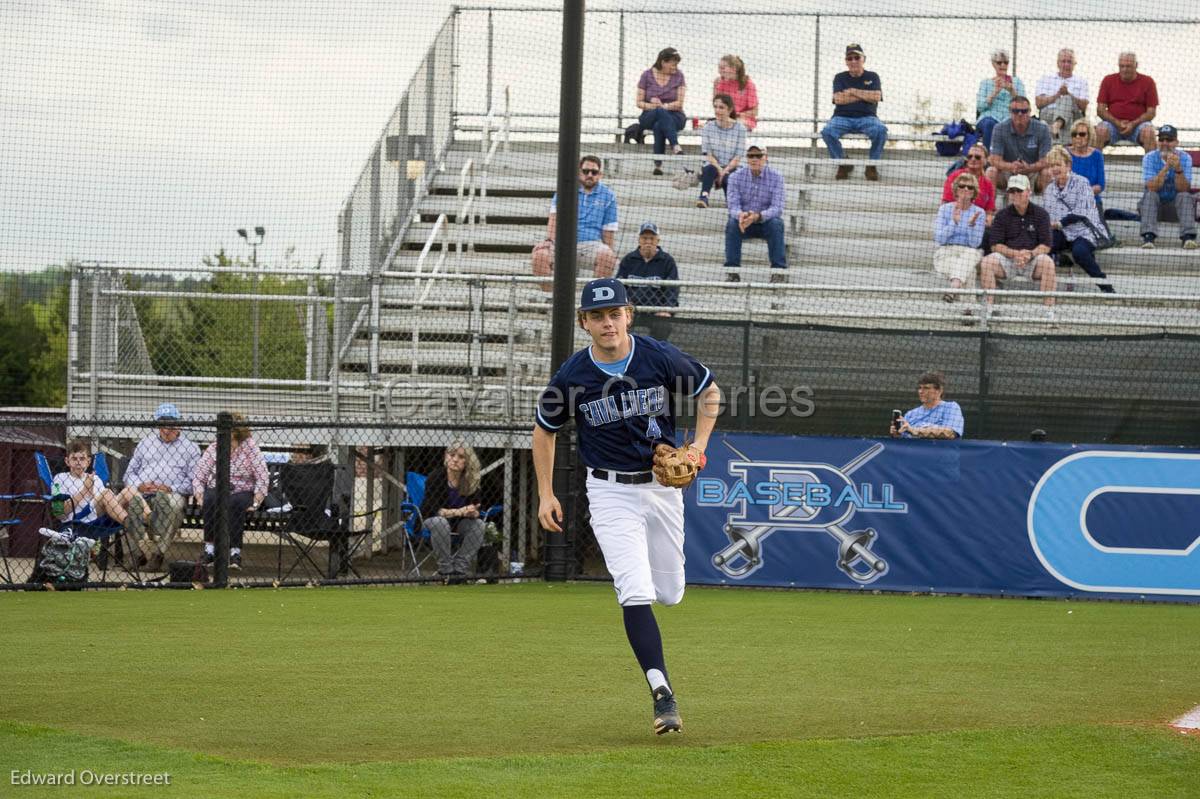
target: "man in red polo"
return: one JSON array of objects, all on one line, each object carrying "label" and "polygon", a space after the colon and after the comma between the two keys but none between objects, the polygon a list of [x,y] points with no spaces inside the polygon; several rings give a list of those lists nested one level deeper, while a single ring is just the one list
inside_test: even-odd
[{"label": "man in red polo", "polygon": [[1158,103],[1155,81],[1149,76],[1138,73],[1137,56],[1131,52],[1120,53],[1118,64],[1118,72],[1108,75],[1102,80],[1097,101],[1097,113],[1101,120],[1096,127],[1097,146],[1102,149],[1110,143],[1122,140],[1140,143],[1146,153],[1156,149],[1156,130],[1150,123],[1155,117]]}]

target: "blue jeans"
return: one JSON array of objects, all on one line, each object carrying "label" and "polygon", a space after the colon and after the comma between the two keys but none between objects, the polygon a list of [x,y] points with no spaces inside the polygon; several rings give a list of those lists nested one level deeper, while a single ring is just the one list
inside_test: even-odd
[{"label": "blue jeans", "polygon": [[654,137],[653,153],[662,154],[666,152],[666,144],[678,145],[678,132],[685,126],[686,118],[682,111],[669,111],[664,108],[656,108],[644,111],[639,118],[639,125],[646,130],[652,130]]},{"label": "blue jeans", "polygon": [[983,116],[977,120],[976,127],[982,139],[983,144],[987,147],[990,153],[993,132],[994,128],[999,122],[995,119],[989,116]]},{"label": "blue jeans", "polygon": [[[701,196],[708,196],[717,178],[718,173],[718,169],[707,162],[701,169]],[[733,173],[729,173],[719,187],[722,191],[727,193],[726,182],[731,178]]]},{"label": "blue jeans", "polygon": [[742,243],[745,238],[766,238],[771,268],[787,269],[785,242],[785,227],[782,219],[777,217],[763,222],[757,222],[748,226],[744,233],[740,232],[737,220],[733,218],[728,219],[725,232],[725,267],[740,267]]},{"label": "blue jeans", "polygon": [[821,131],[821,135],[827,147],[831,158],[840,159],[844,157],[840,142],[840,138],[848,133],[861,133],[867,135],[871,143],[869,158],[878,161],[882,156],[883,147],[887,139],[887,128],[876,116],[858,117],[849,117],[833,116]]},{"label": "blue jeans", "polygon": [[[1095,247],[1083,236],[1069,242],[1061,230],[1053,230],[1053,248],[1055,252],[1069,251],[1074,261],[1090,276],[1094,278],[1107,278],[1095,258]],[[1114,291],[1111,284],[1099,284],[1099,288],[1102,292],[1110,293]]]}]

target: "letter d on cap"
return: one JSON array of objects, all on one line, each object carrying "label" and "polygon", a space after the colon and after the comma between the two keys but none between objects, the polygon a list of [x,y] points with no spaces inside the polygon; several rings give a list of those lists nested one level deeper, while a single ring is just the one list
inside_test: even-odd
[{"label": "letter d on cap", "polygon": [[593,302],[597,303],[612,300],[615,296],[615,292],[611,287],[605,286],[595,287],[593,291]]}]

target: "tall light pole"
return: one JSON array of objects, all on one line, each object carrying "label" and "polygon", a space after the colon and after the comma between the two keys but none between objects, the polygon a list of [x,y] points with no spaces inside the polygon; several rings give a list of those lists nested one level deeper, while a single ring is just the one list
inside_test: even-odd
[{"label": "tall light pole", "polygon": [[[252,345],[252,377],[257,380],[260,375],[260,306],[259,299],[254,299],[252,309],[252,324],[253,328]],[[261,277],[257,269],[257,248],[262,242],[265,235],[265,228],[261,226],[255,226],[254,231],[256,238],[252,240],[248,235],[246,228],[239,228],[236,233],[252,247],[252,268],[255,274],[255,293],[258,294],[261,283]]]}]

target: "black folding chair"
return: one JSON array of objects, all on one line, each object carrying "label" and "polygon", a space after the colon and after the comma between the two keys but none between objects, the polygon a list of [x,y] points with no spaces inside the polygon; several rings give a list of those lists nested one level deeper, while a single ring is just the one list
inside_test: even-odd
[{"label": "black folding chair", "polygon": [[[353,518],[372,515],[379,509],[373,509],[357,515],[350,513],[349,497],[335,498],[333,494],[338,468],[330,462],[288,464],[281,465],[279,476],[280,488],[286,500],[291,506],[279,531],[278,570],[281,580],[286,579],[303,563],[307,562],[317,574],[323,572],[312,556],[313,550],[321,540],[328,543],[329,561],[324,573],[328,579],[334,579],[347,571],[362,578],[351,562],[355,551],[367,537],[371,530],[350,530]],[[283,543],[285,539],[295,550],[298,556],[287,571],[283,571]],[[351,549],[350,538],[357,538],[358,542]]]}]

